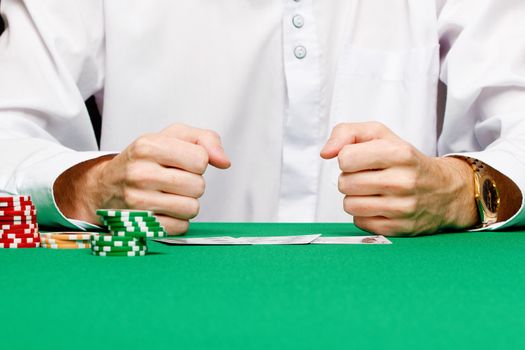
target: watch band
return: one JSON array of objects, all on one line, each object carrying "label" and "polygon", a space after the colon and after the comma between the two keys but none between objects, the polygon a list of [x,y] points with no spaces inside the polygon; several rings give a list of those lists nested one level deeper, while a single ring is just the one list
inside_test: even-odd
[{"label": "watch band", "polygon": [[490,175],[484,163],[476,159],[468,157],[463,158],[470,164],[474,172],[475,194],[475,198],[480,220],[480,224],[477,228],[483,228],[491,225],[497,222],[498,212],[500,201],[499,195],[495,181]]}]

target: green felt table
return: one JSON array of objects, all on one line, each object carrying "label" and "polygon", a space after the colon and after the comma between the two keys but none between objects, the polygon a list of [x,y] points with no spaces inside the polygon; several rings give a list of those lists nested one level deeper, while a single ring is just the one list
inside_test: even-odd
[{"label": "green felt table", "polygon": [[[0,349],[104,349],[108,348],[181,349],[315,349],[392,348],[409,349],[436,348],[525,348],[525,232],[509,232],[457,233],[415,238],[392,238],[393,245],[228,246],[166,246],[152,241],[149,245],[152,253],[145,257],[117,258],[90,256],[90,250],[0,249],[0,299]],[[197,237],[226,235],[239,236],[259,236],[321,233],[328,236],[364,234],[349,224],[201,224],[191,224],[189,236]]]}]

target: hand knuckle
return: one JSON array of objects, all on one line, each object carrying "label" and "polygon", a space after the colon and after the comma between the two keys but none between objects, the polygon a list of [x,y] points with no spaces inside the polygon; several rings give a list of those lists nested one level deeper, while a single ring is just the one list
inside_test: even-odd
[{"label": "hand knuckle", "polygon": [[132,208],[141,208],[141,203],[142,205],[143,201],[136,191],[127,187],[123,191],[123,200],[127,207]]},{"label": "hand knuckle", "polygon": [[147,134],[140,137],[134,141],[131,147],[130,151],[132,158],[146,158],[150,156],[153,152],[154,148],[154,144],[151,135]]},{"label": "hand knuckle", "polygon": [[338,132],[342,131],[347,128],[348,123],[343,122],[339,122],[341,123],[337,123],[334,127],[333,130]]},{"label": "hand knuckle", "polygon": [[346,196],[343,201],[343,208],[345,212],[351,215],[355,215],[356,211],[356,205],[352,198],[348,196]]},{"label": "hand knuckle", "polygon": [[221,139],[220,135],[216,131],[208,129],[204,130],[205,133],[208,137],[213,138],[220,140]]},{"label": "hand knuckle", "polygon": [[183,234],[188,231],[189,227],[189,221],[185,220],[181,221],[177,224],[175,231],[178,234]]},{"label": "hand knuckle", "polygon": [[187,210],[186,210],[190,219],[196,217],[198,214],[200,210],[200,205],[198,200],[196,199],[189,199],[187,205]]},{"label": "hand knuckle", "polygon": [[413,194],[416,192],[417,184],[418,183],[417,176],[413,173],[409,173],[411,174],[407,174],[404,179],[404,190],[408,192],[406,193]]},{"label": "hand knuckle", "polygon": [[345,193],[346,189],[346,180],[344,175],[342,174],[340,174],[338,178],[338,188],[339,192],[344,193]]},{"label": "hand knuckle", "polygon": [[383,123],[376,121],[373,121],[369,122],[369,125],[374,131],[379,132],[383,131],[387,128],[386,127]]},{"label": "hand knuckle", "polygon": [[409,216],[417,212],[418,208],[418,204],[416,199],[414,198],[408,198],[404,206],[404,213]]},{"label": "hand knuckle", "polygon": [[371,230],[370,225],[370,221],[368,220],[364,217],[354,216],[353,220],[355,225],[359,228],[366,231],[370,232]]},{"label": "hand knuckle", "polygon": [[416,155],[415,148],[411,145],[407,143],[403,142],[398,144],[397,148],[397,152],[398,156],[403,163],[407,164],[411,164],[414,160]]},{"label": "hand knuckle", "polygon": [[197,198],[200,198],[205,192],[206,187],[206,183],[204,177],[200,176],[199,176],[197,180],[197,194],[196,192]]},{"label": "hand knuckle", "polygon": [[195,160],[196,167],[198,172],[202,174],[203,173],[204,173],[206,169],[209,162],[209,157],[207,152],[203,147],[199,147],[197,153]]},{"label": "hand knuckle", "polygon": [[171,131],[176,132],[180,131],[186,127],[183,123],[177,122],[176,123],[172,123],[167,129],[169,129]]}]

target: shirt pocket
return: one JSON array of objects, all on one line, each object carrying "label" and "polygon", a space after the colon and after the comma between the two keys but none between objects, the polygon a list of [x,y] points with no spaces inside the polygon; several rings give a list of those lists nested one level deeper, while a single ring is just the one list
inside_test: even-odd
[{"label": "shirt pocket", "polygon": [[[436,108],[437,88],[439,77],[439,44],[424,47],[399,50],[384,50],[368,49],[349,46],[345,50],[338,64],[334,86],[330,117],[330,130],[339,123],[350,122],[380,121],[401,137],[412,144],[426,154],[433,155],[436,151]],[[337,162],[333,162],[330,176],[333,183],[337,184],[338,169]]]}]

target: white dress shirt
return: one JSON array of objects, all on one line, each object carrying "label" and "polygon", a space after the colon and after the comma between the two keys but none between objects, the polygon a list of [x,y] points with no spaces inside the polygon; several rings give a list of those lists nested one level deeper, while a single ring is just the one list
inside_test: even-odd
[{"label": "white dress shirt", "polygon": [[[39,210],[41,225],[70,226],[79,223],[66,219],[55,206],[52,190],[55,179],[69,167],[108,152],[119,152],[143,133],[157,132],[175,121],[219,132],[233,164],[226,172],[211,168],[206,173],[207,191],[201,201],[200,221],[319,222],[351,222],[351,217],[342,210],[342,195],[337,191],[338,162],[321,160],[319,153],[333,126],[340,122],[379,121],[429,156],[461,153],[484,161],[512,179],[524,193],[525,183],[525,2],[521,0],[224,0],[220,1],[170,0],[1,0],[1,11],[9,26],[0,41],[0,189],[5,192],[31,194]],[[84,100],[95,94],[103,116],[99,150]],[[523,209],[503,226],[525,224]],[[447,87],[438,96],[439,80]]]}]

